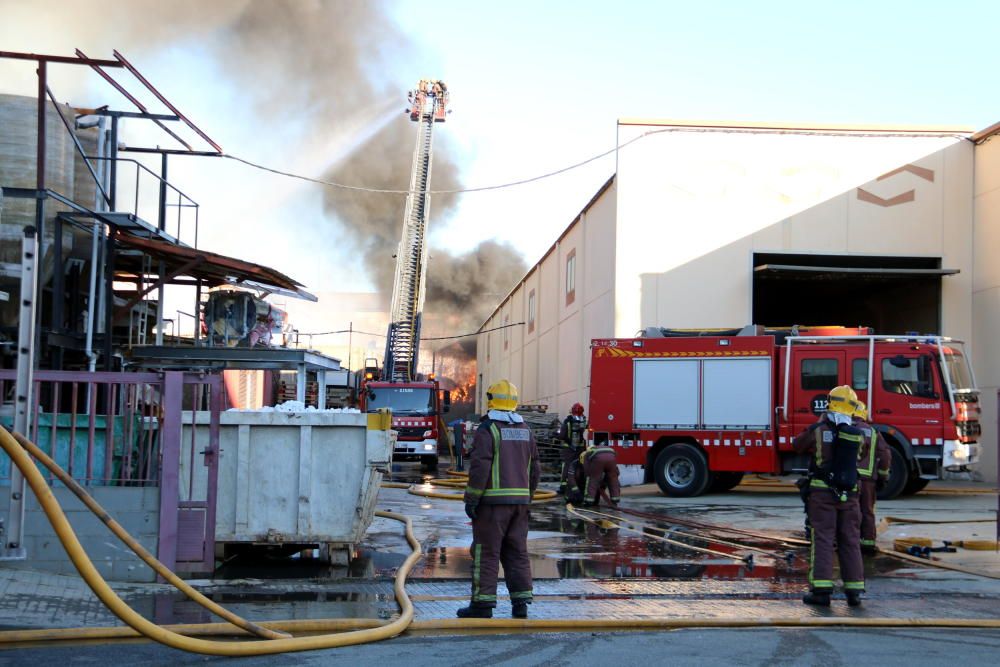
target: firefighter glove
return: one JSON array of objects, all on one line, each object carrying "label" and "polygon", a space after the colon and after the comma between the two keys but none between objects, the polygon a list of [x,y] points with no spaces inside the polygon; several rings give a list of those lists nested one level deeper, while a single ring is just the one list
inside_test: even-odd
[{"label": "firefighter glove", "polygon": [[888,479],[885,477],[880,476],[876,481],[875,487],[877,492],[881,492],[887,485]]},{"label": "firefighter glove", "polygon": [[477,505],[470,503],[465,503],[465,512],[470,520],[475,520],[477,513]]}]

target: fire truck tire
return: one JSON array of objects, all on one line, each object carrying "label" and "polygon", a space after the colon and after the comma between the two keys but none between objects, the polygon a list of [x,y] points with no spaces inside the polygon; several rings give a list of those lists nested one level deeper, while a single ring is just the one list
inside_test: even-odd
[{"label": "fire truck tire", "polygon": [[903,495],[913,495],[924,489],[928,484],[930,480],[921,478],[918,471],[912,469],[907,483],[902,492]]},{"label": "fire truck tire", "polygon": [[880,500],[887,500],[895,498],[902,494],[908,483],[910,478],[910,467],[903,454],[897,447],[890,444],[891,458],[889,480],[876,497]]},{"label": "fire truck tire", "polygon": [[729,491],[739,485],[743,478],[744,473],[740,472],[714,472],[712,480],[708,488],[709,492],[716,493],[721,493]]},{"label": "fire truck tire", "polygon": [[421,462],[424,467],[429,470],[436,470],[438,467],[439,460],[438,456],[433,456],[422,460]]},{"label": "fire truck tire", "polygon": [[704,492],[711,480],[711,476],[705,455],[696,447],[688,443],[675,443],[665,448],[657,455],[654,465],[654,477],[660,489],[665,495],[675,497],[691,497],[700,495]]}]

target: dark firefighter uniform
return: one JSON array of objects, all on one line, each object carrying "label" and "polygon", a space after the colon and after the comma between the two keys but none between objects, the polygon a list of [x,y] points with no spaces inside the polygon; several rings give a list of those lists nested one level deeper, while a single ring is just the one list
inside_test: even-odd
[{"label": "dark firefighter uniform", "polygon": [[854,425],[865,433],[867,445],[860,453],[858,465],[859,488],[861,549],[863,553],[871,554],[876,552],[876,539],[877,535],[875,513],[876,496],[888,480],[891,458],[889,446],[878,432],[862,419],[856,417]]},{"label": "dark firefighter uniform", "polygon": [[540,468],[536,444],[530,430],[517,413],[491,409],[475,434],[468,462],[469,478],[464,498],[467,512],[472,520],[473,542],[471,550],[473,561],[471,606],[458,612],[460,616],[490,617],[495,607],[499,564],[504,566],[505,578],[516,617],[527,616],[526,604],[532,601],[532,579],[527,547],[530,502],[540,480]]},{"label": "dark firefighter uniform", "polygon": [[580,454],[576,480],[582,495],[584,504],[599,504],[601,487],[606,484],[611,502],[616,505],[620,499],[619,471],[614,450],[609,447],[590,447]]},{"label": "dark firefighter uniform", "polygon": [[560,492],[565,492],[573,479],[573,464],[585,447],[585,431],[587,427],[587,419],[582,415],[582,406],[579,414],[571,414],[564,419],[558,437],[561,442],[560,455],[562,463],[560,485]]},{"label": "dark firefighter uniform", "polygon": [[860,545],[860,512],[857,484],[857,463],[863,441],[870,441],[861,430],[849,424],[838,426],[824,418],[822,423],[810,428],[794,439],[793,446],[796,452],[811,455],[809,489],[807,501],[808,515],[811,527],[810,567],[808,577],[810,592],[804,599],[806,603],[828,605],[833,588],[833,558],[836,549],[845,591],[852,606],[860,605],[860,595],[864,590],[864,573]]}]

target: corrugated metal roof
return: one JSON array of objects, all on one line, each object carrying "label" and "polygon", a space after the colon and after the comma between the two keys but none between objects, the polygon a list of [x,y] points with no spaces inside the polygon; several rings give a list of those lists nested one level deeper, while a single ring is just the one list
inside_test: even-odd
[{"label": "corrugated metal roof", "polygon": [[[316,297],[305,291],[300,283],[271,268],[208,251],[118,232],[114,236],[116,242],[164,262],[168,272],[195,262],[193,266],[184,271],[184,275],[204,280],[210,286],[246,283],[265,289],[272,287],[283,290],[286,294],[316,302]],[[117,268],[128,269],[135,260],[130,261],[127,256],[116,257]],[[131,267],[140,271],[141,267]]]}]

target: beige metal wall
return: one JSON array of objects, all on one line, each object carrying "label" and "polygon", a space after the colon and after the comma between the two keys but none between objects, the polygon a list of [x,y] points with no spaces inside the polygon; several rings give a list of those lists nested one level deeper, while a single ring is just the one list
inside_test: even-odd
[{"label": "beige metal wall", "polygon": [[[477,351],[478,380],[477,411],[485,409],[485,386],[505,377],[518,386],[522,403],[548,404],[550,410],[566,414],[573,403],[586,401],[589,382],[590,339],[611,336],[614,317],[613,290],[614,261],[614,219],[616,208],[616,185],[612,182],[578,217],[543,258],[515,288],[482,327],[483,331],[522,320],[526,325],[479,335]],[[575,258],[575,286],[571,299],[567,293],[567,260],[572,254]],[[529,324],[528,299],[533,291],[536,311],[533,325]]]},{"label": "beige metal wall", "polygon": [[975,147],[974,245],[975,256],[972,291],[974,344],[973,355],[983,408],[983,454],[978,472],[986,479],[997,482],[997,391],[1000,386],[1000,359],[997,355],[997,342],[1000,337],[1000,263],[996,260],[1000,249],[1000,134]]},{"label": "beige metal wall", "polygon": [[[714,247],[698,250],[702,253],[667,271],[641,274],[640,326],[697,327],[739,326],[751,322],[752,270],[753,252],[770,252],[941,257],[943,267],[959,269],[961,273],[942,279],[942,334],[970,340],[972,333],[973,241],[972,222],[973,145],[963,139],[923,157],[903,163],[908,168],[887,178],[863,181],[800,212],[735,238],[726,234],[710,235]],[[912,191],[913,200],[886,207],[894,195]],[[683,252],[684,239],[675,243],[675,252]],[[884,203],[873,203],[864,193],[880,198]],[[702,220],[699,227],[712,225],[710,220]],[[882,173],[890,173],[902,165],[897,165]],[[781,188],[780,181],[768,186]]]}]

